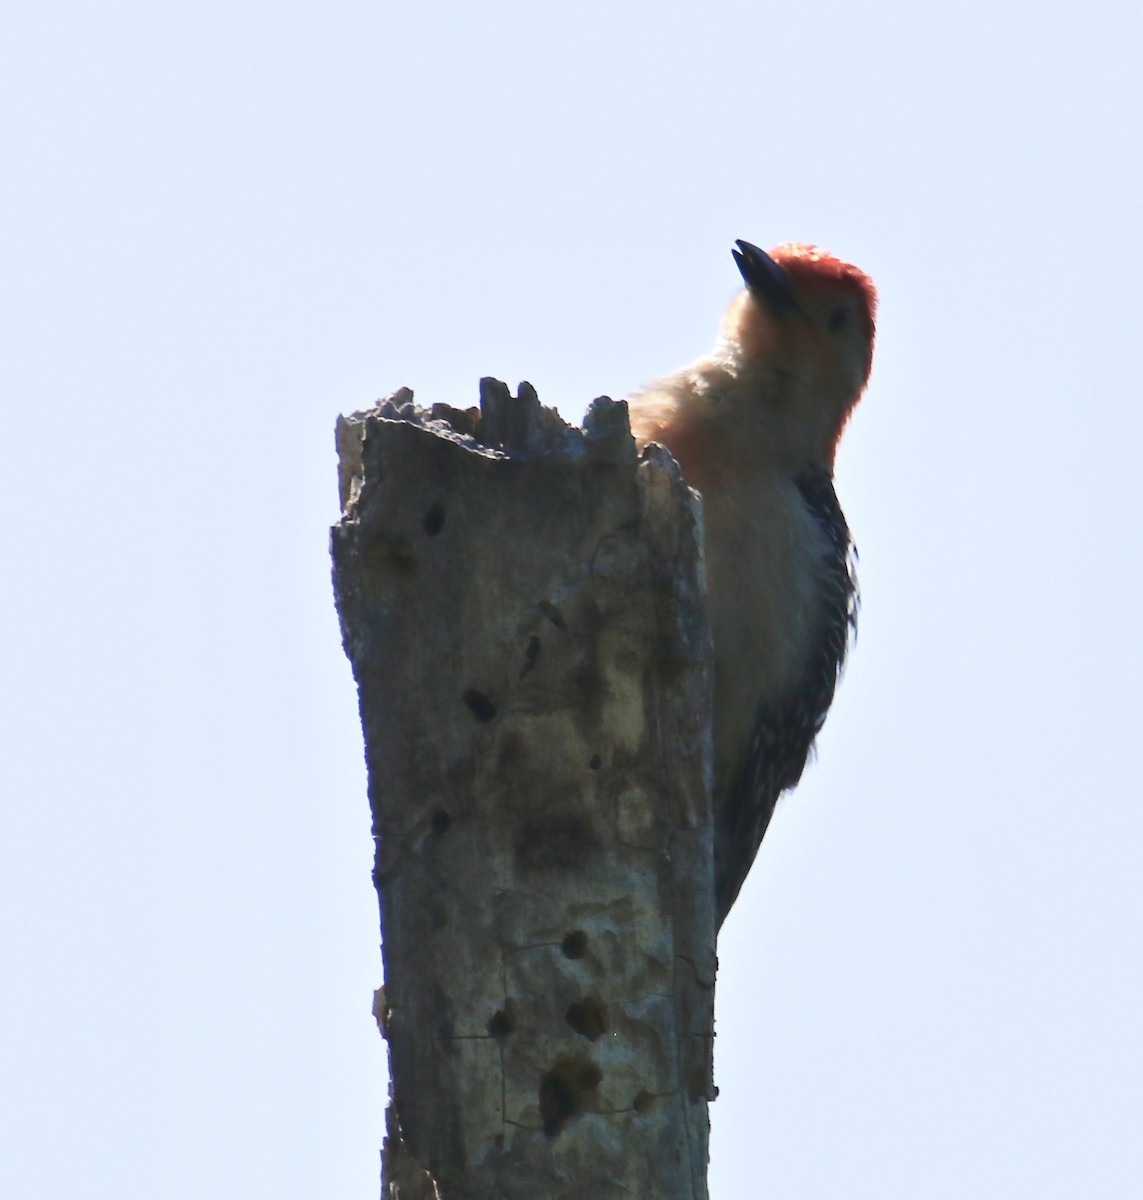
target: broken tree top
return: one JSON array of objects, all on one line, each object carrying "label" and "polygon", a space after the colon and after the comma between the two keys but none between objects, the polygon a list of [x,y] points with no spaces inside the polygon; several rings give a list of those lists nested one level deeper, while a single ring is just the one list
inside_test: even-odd
[{"label": "broken tree top", "polygon": [[[590,457],[593,461],[634,462],[637,453],[628,425],[626,402],[599,396],[589,407],[582,430],[568,425],[555,409],[541,405],[532,384],[522,381],[514,397],[503,382],[487,377],[480,380],[480,406],[462,409],[438,402],[427,409],[414,405],[412,389],[402,387],[379,402],[376,408],[339,418],[337,428],[340,494],[343,511],[352,498],[352,480],[360,478],[360,456],[353,452],[359,439],[355,431],[369,417],[413,423],[475,451],[523,461],[549,455]],[[651,451],[665,463],[673,461],[660,447]]]},{"label": "broken tree top", "polygon": [[358,684],[376,845],[375,874],[384,925],[385,988],[381,1011],[390,1053],[392,1092],[386,1173],[427,1172],[441,1195],[704,1197],[714,977],[713,863],[709,792],[710,638],[702,587],[701,509],[668,454],[655,446],[638,455],[623,402],[595,400],[581,430],[570,427],[524,383],[515,397],[498,381],[482,380],[480,409],[415,409],[408,389],[337,423],[343,517],[333,529],[334,577],[344,642]]}]

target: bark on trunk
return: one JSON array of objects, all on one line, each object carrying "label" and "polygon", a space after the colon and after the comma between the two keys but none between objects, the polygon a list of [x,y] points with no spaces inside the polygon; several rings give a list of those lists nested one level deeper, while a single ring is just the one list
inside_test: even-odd
[{"label": "bark on trunk", "polygon": [[358,685],[374,826],[385,979],[377,1011],[389,1047],[391,1090],[382,1187],[389,1200],[433,1198],[705,1200],[715,961],[709,737],[711,645],[702,589],[700,508],[664,451],[637,456],[623,403],[597,399],[580,430],[569,427],[524,384],[515,398],[495,380],[483,380],[480,409],[416,411],[406,389],[375,409],[338,420],[342,518],[333,530],[334,584],[344,643]]}]

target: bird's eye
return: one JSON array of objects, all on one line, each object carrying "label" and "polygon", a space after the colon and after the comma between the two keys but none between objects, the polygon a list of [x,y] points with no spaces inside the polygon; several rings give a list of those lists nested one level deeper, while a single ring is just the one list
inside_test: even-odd
[{"label": "bird's eye", "polygon": [[839,305],[832,309],[828,318],[828,327],[830,331],[835,333],[840,331],[847,324],[848,318],[848,310],[843,306]]}]

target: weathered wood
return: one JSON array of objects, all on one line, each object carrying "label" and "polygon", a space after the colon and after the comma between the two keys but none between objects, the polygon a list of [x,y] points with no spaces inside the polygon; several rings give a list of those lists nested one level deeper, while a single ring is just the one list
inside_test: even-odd
[{"label": "weathered wood", "polygon": [[484,380],[480,410],[414,410],[409,391],[337,423],[343,516],[332,533],[335,588],[345,647],[358,684],[374,824],[385,972],[380,1016],[390,1053],[391,1101],[385,1163],[386,1196],[456,1198],[705,1200],[715,960],[709,746],[711,646],[701,584],[701,512],[668,455],[654,447],[638,458],[623,403],[596,400],[581,430],[570,428],[524,384],[514,398],[501,383]]}]

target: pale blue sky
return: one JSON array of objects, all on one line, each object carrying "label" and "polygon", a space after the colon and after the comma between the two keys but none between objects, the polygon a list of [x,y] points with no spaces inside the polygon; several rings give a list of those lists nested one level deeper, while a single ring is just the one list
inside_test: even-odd
[{"label": "pale blue sky", "polygon": [[860,547],[864,605],[857,649],[805,783],[783,806],[721,942],[711,1195],[812,1200],[1143,1196],[1141,651],[1143,389],[1135,376],[1143,319],[1142,19],[1130,3],[905,5],[589,2],[573,5],[206,2],[192,7],[122,2],[20,5],[0,37],[0,372],[4,581],[0,599],[3,950],[0,1195],[23,1198],[373,1200],[384,1103],[383,1050],[368,1009],[380,969],[360,731],[330,594],[325,529],[337,517],[333,419],[405,383],[425,402],[473,403],[480,374],[533,381],[545,401],[576,417],[596,393],[618,395],[706,350],[736,281],[731,241],[814,240],[869,271],[882,293],[874,377],[839,453],[838,488]]}]

